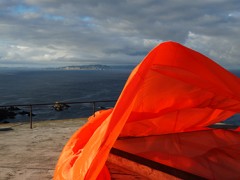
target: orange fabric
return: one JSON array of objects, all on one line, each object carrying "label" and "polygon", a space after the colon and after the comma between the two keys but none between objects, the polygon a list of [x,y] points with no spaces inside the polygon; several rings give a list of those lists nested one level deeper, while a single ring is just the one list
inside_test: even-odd
[{"label": "orange fabric", "polygon": [[138,66],[133,70],[113,110],[103,111],[94,117],[91,117],[88,123],[73,135],[65,147],[59,159],[54,176],[55,179],[96,179],[101,173],[110,150],[116,140],[120,136],[143,136],[165,134],[180,132],[193,131],[197,129],[202,129],[211,124],[222,121],[240,111],[240,80],[235,76],[215,63],[215,62],[197,52],[187,48],[177,43],[171,42],[165,42],[154,48]]},{"label": "orange fabric", "polygon": [[240,136],[238,132],[216,129],[214,130],[209,130],[181,133],[167,134],[155,136],[137,137],[120,139],[115,142],[114,147],[140,156],[181,170],[209,179],[225,180],[226,179],[240,179]]}]

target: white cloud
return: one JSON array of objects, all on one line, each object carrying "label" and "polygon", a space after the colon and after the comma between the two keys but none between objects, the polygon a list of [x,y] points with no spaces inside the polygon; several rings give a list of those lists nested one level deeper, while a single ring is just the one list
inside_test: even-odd
[{"label": "white cloud", "polygon": [[152,48],[162,42],[162,40],[152,39],[143,39],[143,43],[145,47],[151,47]]},{"label": "white cloud", "polygon": [[232,12],[228,14],[228,16],[236,18],[240,18],[240,12],[238,11],[234,11],[236,12]]},{"label": "white cloud", "polygon": [[186,40],[185,45],[202,53],[211,58],[221,65],[226,67],[228,68],[236,66],[240,66],[240,62],[238,58],[236,58],[239,54],[237,46],[228,39],[224,37],[220,38],[221,37],[208,36],[206,35],[196,34],[190,31]]}]

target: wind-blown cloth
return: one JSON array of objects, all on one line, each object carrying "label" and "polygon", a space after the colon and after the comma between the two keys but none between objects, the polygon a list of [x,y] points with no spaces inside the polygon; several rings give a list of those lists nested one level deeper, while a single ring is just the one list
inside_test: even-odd
[{"label": "wind-blown cloth", "polygon": [[[114,108],[97,112],[95,116],[90,117],[88,122],[75,133],[70,139],[64,148],[57,163],[54,176],[54,180],[71,179],[111,179],[111,176],[105,164],[109,153],[114,144],[120,147],[124,147],[139,155],[156,161],[163,162],[174,167],[174,159],[178,162],[182,161],[182,166],[183,170],[197,174],[203,177],[211,179],[222,178],[230,174],[234,177],[240,178],[240,174],[236,173],[236,169],[240,170],[240,138],[239,133],[231,131],[228,143],[228,136],[229,132],[225,133],[221,131],[219,137],[217,134],[213,135],[214,131],[210,133],[205,132],[209,130],[208,126],[218,122],[223,121],[235,114],[240,112],[240,79],[207,57],[195,51],[175,42],[164,42],[154,48],[132,72]],[[160,150],[166,149],[167,144],[161,143],[161,147],[158,151],[159,146],[154,145],[150,147],[152,140],[147,143],[147,137],[156,136],[162,136],[169,137],[169,142],[175,143],[171,135],[176,134],[181,134],[177,137],[185,137],[184,133],[191,133],[191,142],[198,141],[199,143],[195,145],[196,151],[193,146],[187,151],[183,150],[188,143],[184,141],[178,141],[178,153],[165,155]],[[130,146],[131,144],[116,140],[120,137],[146,137],[145,142],[146,149],[142,149],[141,152],[135,152]],[[208,146],[199,151],[199,149],[211,135],[212,141],[208,141]],[[190,164],[194,161],[194,166],[202,168],[200,172]],[[213,155],[221,155],[221,161]],[[226,160],[228,168],[221,168],[225,167],[224,160]],[[224,140],[219,143],[219,138]],[[197,157],[202,157],[200,162]],[[195,163],[203,163],[198,166]],[[184,161],[189,163],[184,165]]]}]

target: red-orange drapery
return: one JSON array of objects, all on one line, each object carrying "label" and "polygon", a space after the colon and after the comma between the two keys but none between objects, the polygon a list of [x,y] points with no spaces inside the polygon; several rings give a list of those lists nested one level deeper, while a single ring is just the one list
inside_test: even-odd
[{"label": "red-orange drapery", "polygon": [[[240,111],[240,82],[239,78],[235,76],[205,56],[180,44],[173,42],[165,42],[155,47],[133,71],[130,76],[114,108],[106,111],[101,111],[97,113],[95,117],[90,117],[88,123],[77,131],[71,138],[63,150],[55,170],[54,179],[111,179],[107,169],[104,165],[110,150],[114,145],[118,137],[146,137],[152,135],[160,135],[194,131],[206,129],[207,126],[224,120],[236,113]],[[240,142],[237,141],[233,152],[236,159],[237,150],[240,150]],[[144,152],[144,156],[151,157],[155,153],[148,152],[149,155]],[[204,141],[204,138],[198,138],[199,134],[195,138],[200,141]],[[235,161],[229,166],[237,166]],[[239,133],[233,134],[239,138]],[[207,177],[213,178],[216,176],[206,176]]]}]

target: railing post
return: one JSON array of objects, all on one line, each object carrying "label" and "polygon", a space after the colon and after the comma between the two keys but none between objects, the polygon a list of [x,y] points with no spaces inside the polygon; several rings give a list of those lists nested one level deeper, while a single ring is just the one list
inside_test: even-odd
[{"label": "railing post", "polygon": [[34,128],[32,126],[33,123],[32,120],[32,105],[30,105],[30,115],[29,113],[30,119],[30,129]]},{"label": "railing post", "polygon": [[96,102],[94,100],[93,105],[93,116],[95,117],[96,106]]}]

